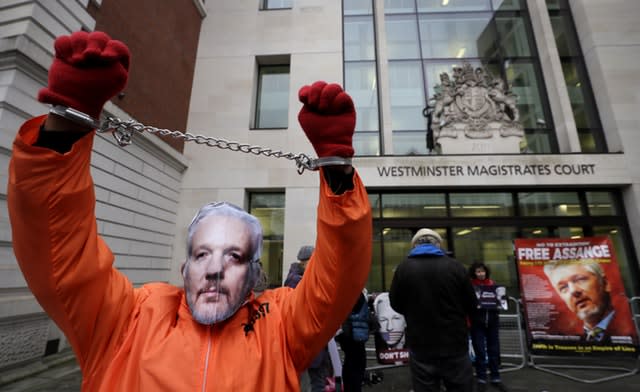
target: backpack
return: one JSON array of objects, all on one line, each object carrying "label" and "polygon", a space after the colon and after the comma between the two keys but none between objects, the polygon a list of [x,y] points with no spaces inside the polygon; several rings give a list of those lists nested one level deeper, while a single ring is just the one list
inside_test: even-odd
[{"label": "backpack", "polygon": [[367,302],[364,300],[362,305],[358,311],[354,313],[350,313],[348,320],[351,325],[352,333],[352,338],[354,341],[363,342],[367,341],[369,336],[369,310]]}]

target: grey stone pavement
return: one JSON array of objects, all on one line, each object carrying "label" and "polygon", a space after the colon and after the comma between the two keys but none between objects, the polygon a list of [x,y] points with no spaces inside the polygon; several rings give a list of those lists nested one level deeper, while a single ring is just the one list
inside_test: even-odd
[{"label": "grey stone pavement", "polygon": [[[46,358],[42,360],[8,372],[0,372],[0,391],[5,392],[80,392],[81,374],[72,353],[66,351]],[[586,383],[553,374],[527,366],[519,369],[506,371],[502,373],[504,383],[511,392],[571,392],[575,391],[640,392],[640,374],[596,383]],[[363,386],[363,392],[407,392],[411,390],[409,371],[407,366],[382,369],[383,381],[377,384]],[[613,376],[621,373],[596,369],[556,369],[554,371],[562,372],[581,380],[595,380],[600,378]],[[607,360],[607,365],[623,366],[632,369],[638,369],[638,359],[619,360],[616,364]],[[368,366],[377,367],[372,359]],[[498,391],[490,387],[487,391]]]}]

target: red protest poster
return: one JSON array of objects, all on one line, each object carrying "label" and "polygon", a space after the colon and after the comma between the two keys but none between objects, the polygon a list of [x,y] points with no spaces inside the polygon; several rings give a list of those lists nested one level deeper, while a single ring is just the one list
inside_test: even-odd
[{"label": "red protest poster", "polygon": [[638,337],[624,289],[613,247],[607,236],[572,239],[552,238],[514,240],[514,249],[520,279],[521,293],[524,306],[529,346],[532,354],[584,355],[615,354],[638,356]]}]

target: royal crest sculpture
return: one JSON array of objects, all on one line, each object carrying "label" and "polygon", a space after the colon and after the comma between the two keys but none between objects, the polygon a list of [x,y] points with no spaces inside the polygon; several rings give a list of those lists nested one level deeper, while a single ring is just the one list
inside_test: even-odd
[{"label": "royal crest sculpture", "polygon": [[[465,62],[462,67],[453,67],[452,79],[447,73],[440,74],[440,83],[436,88],[437,92],[432,100],[432,124],[435,142],[442,147],[442,153],[484,153],[488,152],[503,153],[515,153],[520,152],[521,142],[524,137],[524,130],[519,120],[520,116],[516,104],[518,97],[506,88],[503,80],[498,77],[494,77],[483,68],[473,68],[470,64]],[[497,139],[490,142],[494,145],[490,148],[484,143],[479,143],[479,139]],[[447,138],[458,139],[455,145],[446,141]],[[503,138],[510,139],[507,145],[501,147]],[[450,145],[449,151],[445,151],[444,144]],[[472,149],[466,152],[464,146]],[[465,139],[467,143],[461,143],[461,139]]]}]

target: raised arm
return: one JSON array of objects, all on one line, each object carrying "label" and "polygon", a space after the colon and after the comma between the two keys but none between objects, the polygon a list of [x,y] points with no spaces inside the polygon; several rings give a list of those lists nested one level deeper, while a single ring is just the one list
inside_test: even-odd
[{"label": "raised arm", "polygon": [[[113,268],[113,255],[97,233],[94,186],[90,174],[90,158],[93,139],[92,127],[81,125],[54,114],[31,119],[21,127],[14,142],[9,175],[8,202],[15,255],[29,287],[43,308],[64,332],[72,346],[84,371],[91,371],[88,364],[98,364],[110,342],[117,339],[133,306],[133,288],[126,278]],[[59,37],[55,42],[56,56],[49,70],[49,85],[39,93],[38,99],[42,102],[70,107],[88,114],[94,118],[98,117],[105,102],[124,87],[128,76],[129,52],[125,45],[100,32],[78,32],[68,36]]]},{"label": "raised arm", "polygon": [[345,162],[321,167],[320,195],[318,208],[317,237],[315,250],[307,267],[303,279],[285,303],[286,324],[288,345],[298,366],[304,366],[327,342],[335,333],[348,314],[365,284],[371,266],[372,228],[370,205],[366,191],[358,175],[350,164],[350,159],[353,155],[352,138],[355,127],[355,111],[352,100],[339,85],[317,82],[310,86],[304,86],[299,93],[300,101],[304,104],[299,114],[299,120],[305,133],[312,144],[321,161]]}]

